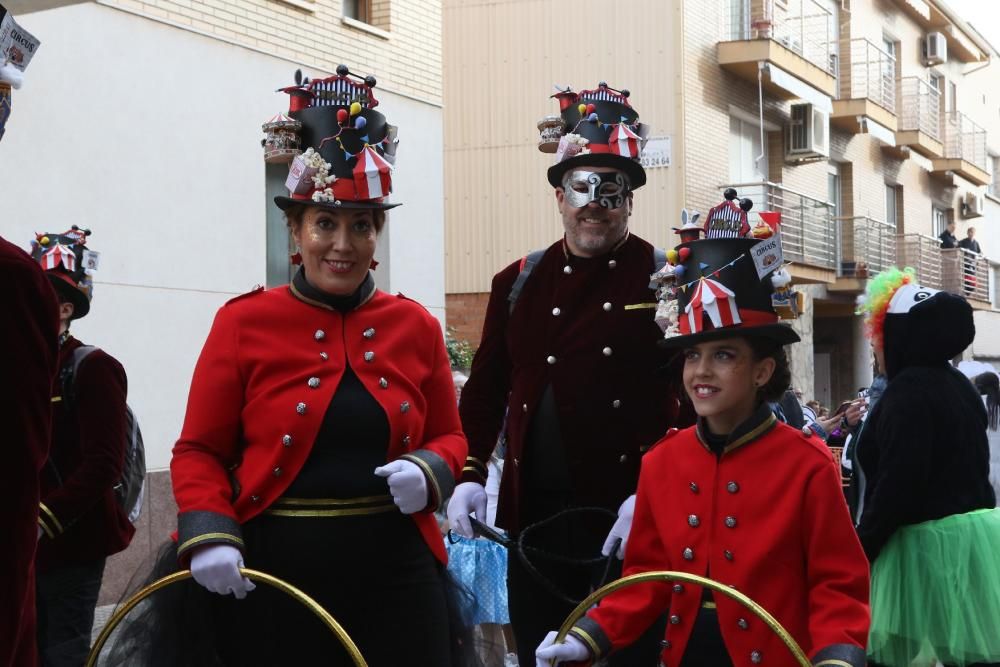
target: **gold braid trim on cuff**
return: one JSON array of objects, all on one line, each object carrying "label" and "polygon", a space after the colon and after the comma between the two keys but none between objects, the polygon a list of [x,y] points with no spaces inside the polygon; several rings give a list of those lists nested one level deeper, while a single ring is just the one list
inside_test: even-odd
[{"label": "gold braid trim on cuff", "polygon": [[46,536],[52,539],[56,536],[55,535],[52,530],[47,524],[43,516],[39,515],[38,518],[38,524],[42,529]]},{"label": "gold braid trim on cuff", "polygon": [[430,465],[417,456],[402,455],[400,458],[415,464],[420,467],[429,483],[429,490],[432,497],[428,499],[428,505],[425,509],[432,511],[436,511],[439,507],[443,499],[441,489],[438,481]]},{"label": "gold braid trim on cuff", "polygon": [[64,529],[62,525],[51,510],[43,503],[39,503],[40,511],[46,515],[56,533],[60,534],[64,532]]},{"label": "gold braid trim on cuff", "polygon": [[206,533],[190,539],[185,542],[178,547],[178,554],[182,553],[199,544],[211,540],[223,540],[237,545],[242,548],[245,545],[242,539],[234,535],[227,533],[216,532],[212,533]]},{"label": "gold braid trim on cuff", "polygon": [[594,659],[602,657],[602,652],[594,639],[585,631],[578,627],[573,627],[570,632],[570,633],[586,643]]},{"label": "gold braid trim on cuff", "polygon": [[851,663],[841,660],[837,659],[826,659],[814,664],[813,667],[855,667]]}]

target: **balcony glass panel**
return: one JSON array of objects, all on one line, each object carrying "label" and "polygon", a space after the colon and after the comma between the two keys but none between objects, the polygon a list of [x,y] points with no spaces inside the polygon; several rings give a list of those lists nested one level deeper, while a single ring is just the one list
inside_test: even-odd
[{"label": "balcony glass panel", "polygon": [[774,40],[830,74],[836,74],[837,66],[834,39],[836,18],[827,6],[814,0],[785,0],[781,2],[774,0],[721,0],[725,3],[724,22],[721,33],[723,41],[738,41],[762,39]]}]

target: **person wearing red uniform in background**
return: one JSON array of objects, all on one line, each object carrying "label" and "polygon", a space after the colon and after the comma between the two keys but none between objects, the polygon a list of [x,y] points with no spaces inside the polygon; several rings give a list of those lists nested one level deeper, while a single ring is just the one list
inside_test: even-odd
[{"label": "person wearing red uniform in background", "polygon": [[[671,570],[706,576],[746,594],[770,612],[817,665],[862,667],[870,619],[868,607],[869,569],[842,494],[839,470],[828,448],[806,428],[798,430],[777,421],[766,401],[779,398],[789,385],[790,374],[783,345],[799,341],[792,329],[778,322],[771,301],[771,276],[760,278],[749,251],[758,241],[740,238],[694,240],[678,247],[681,272],[675,292],[678,301],[679,327],[664,343],[684,351],[684,387],[699,417],[695,427],[670,431],[643,460],[632,529],[625,560],[624,575],[657,570]],[[574,626],[564,643],[555,644],[553,631],[537,649],[537,665],[601,659],[633,641],[665,609],[670,613],[660,658],[664,667],[789,666],[798,664],[776,634],[736,601],[691,584],[655,582],[630,586],[609,595]]]}]

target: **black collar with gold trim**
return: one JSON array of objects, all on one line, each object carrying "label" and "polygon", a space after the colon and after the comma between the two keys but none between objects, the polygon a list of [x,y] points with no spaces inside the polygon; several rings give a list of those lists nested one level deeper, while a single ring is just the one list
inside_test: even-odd
[{"label": "black collar with gold trim", "polygon": [[[726,444],[723,450],[723,454],[728,454],[737,448],[761,437],[772,429],[778,421],[767,402],[762,402],[755,411],[751,417],[738,426],[726,439]],[[698,418],[696,426],[696,433],[699,441],[705,449],[712,453],[715,453],[709,443],[710,433],[707,424],[703,418]]]},{"label": "black collar with gold trim", "polygon": [[355,292],[349,295],[335,295],[327,293],[315,287],[309,283],[305,275],[304,267],[300,267],[293,278],[289,288],[294,296],[305,303],[343,313],[349,312],[370,300],[375,293],[376,289],[375,282],[370,271]]}]

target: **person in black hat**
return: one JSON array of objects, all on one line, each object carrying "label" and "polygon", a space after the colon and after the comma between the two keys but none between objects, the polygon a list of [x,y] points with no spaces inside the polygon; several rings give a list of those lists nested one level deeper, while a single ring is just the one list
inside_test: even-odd
[{"label": "person in black hat", "polygon": [[[506,412],[508,448],[496,522],[516,537],[531,526],[570,508],[598,507],[619,518],[595,522],[593,514],[574,513],[534,533],[530,545],[551,554],[591,560],[602,554],[614,561],[611,576],[616,576],[631,521],[631,505],[643,452],[679,419],[679,379],[657,371],[674,359],[674,353],[657,347],[659,332],[650,315],[656,304],[649,278],[665,261],[663,253],[629,231],[634,192],[647,182],[639,157],[647,128],[639,120],[627,90],[617,90],[602,82],[593,90],[557,92],[561,114],[540,121],[541,151],[555,154],[556,162],[546,171],[563,222],[564,238],[504,268],[494,277],[481,339],[461,401],[462,424],[470,445],[470,454],[447,512],[453,530],[471,538],[470,513],[485,517],[487,466]],[[510,615],[521,665],[528,665],[546,630],[561,621],[575,607],[568,599],[582,599],[605,575],[606,567],[571,566],[543,556],[531,559],[542,578],[532,574],[515,552],[508,552],[508,586]],[[653,664],[657,653],[655,631],[631,653],[616,657],[616,665]]]},{"label": "person in black hat", "polygon": [[[270,133],[295,132],[296,137],[265,138],[265,159],[290,161],[287,196],[276,197],[298,249],[293,260],[301,265],[289,285],[252,291],[220,307],[194,371],[184,423],[170,465],[178,510],[178,538],[160,560],[167,570],[189,566],[195,581],[206,591],[175,643],[156,619],[146,626],[160,637],[156,655],[148,655],[141,636],[118,651],[129,664],[190,664],[259,665],[352,664],[335,636],[305,607],[274,589],[256,586],[239,571],[244,565],[277,576],[310,595],[342,625],[371,667],[471,665],[463,651],[471,647],[450,627],[453,609],[445,571],[446,552],[433,512],[446,501],[466,455],[449,363],[439,322],[422,306],[405,297],[378,291],[372,274],[374,253],[389,210],[395,130],[377,109],[374,77],[360,79],[341,66],[334,76],[290,87],[290,112],[273,117],[263,128]],[[176,625],[167,611],[160,618]]]},{"label": "person in black hat", "polygon": [[47,666],[78,666],[85,661],[90,644],[91,630],[107,557],[128,547],[135,530],[113,489],[121,478],[125,461],[127,376],[120,362],[103,350],[85,344],[70,334],[70,324],[90,313],[93,288],[91,274],[97,267],[98,254],[86,246],[90,232],[75,226],[63,233],[38,234],[32,244],[32,255],[45,271],[59,298],[59,375],[52,396],[53,421],[51,450],[41,475],[41,493],[36,571],[40,663]]},{"label": "person in black hat", "polygon": [[[767,402],[777,400],[789,386],[790,374],[784,346],[800,340],[791,328],[779,322],[772,304],[772,275],[760,273],[754,260],[760,240],[725,235],[681,244],[676,249],[670,292],[678,302],[678,322],[665,325],[665,347],[682,350],[684,388],[699,417],[695,427],[670,431],[643,460],[623,575],[666,569],[706,576],[748,595],[777,619],[816,665],[864,666],[868,624],[868,569],[842,494],[840,476],[828,448],[806,428],[798,430],[778,421]],[[556,632],[549,633],[536,652],[538,665],[600,659],[629,644],[659,614],[668,609],[669,621],[661,646],[660,664],[670,667],[764,664],[784,666],[799,664],[769,627],[734,600],[694,585],[657,582],[625,587],[608,596],[574,626],[564,643],[554,644]]]}]

